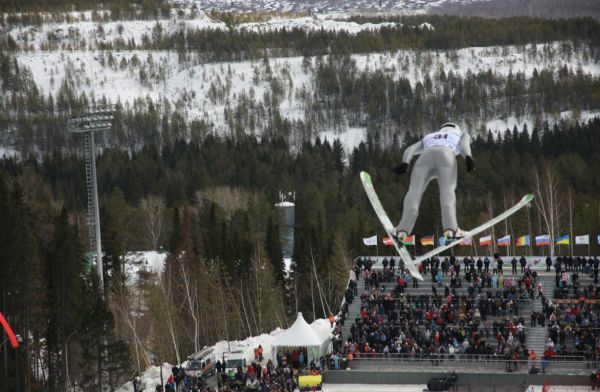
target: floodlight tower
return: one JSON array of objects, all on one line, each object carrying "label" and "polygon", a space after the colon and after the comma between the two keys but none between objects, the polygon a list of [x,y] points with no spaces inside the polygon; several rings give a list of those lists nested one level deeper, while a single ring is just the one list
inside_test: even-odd
[{"label": "floodlight tower", "polygon": [[111,128],[113,117],[113,106],[99,106],[88,108],[81,116],[74,118],[68,120],[68,131],[75,134],[83,134],[84,142],[84,154],[86,178],[87,196],[87,224],[89,228],[90,246],[90,252],[96,258],[96,270],[98,275],[101,289],[103,286],[103,273],[99,209],[97,185],[95,151],[94,134],[99,131],[105,131]]}]

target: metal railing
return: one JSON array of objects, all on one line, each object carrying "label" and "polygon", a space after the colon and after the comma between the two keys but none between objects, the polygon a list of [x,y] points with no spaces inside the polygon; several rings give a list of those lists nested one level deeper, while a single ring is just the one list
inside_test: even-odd
[{"label": "metal railing", "polygon": [[387,370],[410,367],[449,367],[457,370],[462,369],[471,371],[477,368],[487,371],[494,369],[508,371],[528,371],[533,367],[552,373],[562,373],[566,371],[577,371],[594,368],[598,362],[588,361],[584,356],[564,356],[559,359],[547,360],[539,359],[533,360],[520,358],[516,360],[494,355],[456,354],[452,355],[446,354],[436,354],[421,356],[412,356],[408,354],[362,354],[350,361],[344,358],[339,361],[340,368],[360,369]]}]

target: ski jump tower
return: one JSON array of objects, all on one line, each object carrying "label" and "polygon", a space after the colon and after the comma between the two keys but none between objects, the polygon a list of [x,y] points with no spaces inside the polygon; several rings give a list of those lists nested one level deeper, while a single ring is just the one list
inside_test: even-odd
[{"label": "ski jump tower", "polygon": [[279,193],[279,201],[275,206],[279,213],[280,236],[282,245],[282,251],[284,259],[289,259],[292,257],[294,240],[295,212],[295,191],[286,193],[281,191]]},{"label": "ski jump tower", "polygon": [[87,198],[87,224],[89,228],[90,246],[90,252],[96,263],[96,270],[98,275],[101,289],[103,286],[103,273],[99,209],[97,185],[95,152],[94,133],[101,131],[105,131],[111,128],[113,117],[113,108],[110,106],[98,106],[89,108],[80,116],[68,120],[68,129],[70,133],[77,134],[83,134],[84,144],[84,154],[86,178]]}]

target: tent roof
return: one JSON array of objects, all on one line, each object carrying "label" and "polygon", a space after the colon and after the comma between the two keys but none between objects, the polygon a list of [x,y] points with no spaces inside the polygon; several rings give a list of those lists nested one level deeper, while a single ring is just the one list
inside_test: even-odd
[{"label": "tent roof", "polygon": [[315,346],[320,346],[323,342],[327,340],[327,337],[321,335],[303,319],[302,313],[298,313],[298,316],[294,324],[276,339],[272,344],[274,346],[294,347]]}]

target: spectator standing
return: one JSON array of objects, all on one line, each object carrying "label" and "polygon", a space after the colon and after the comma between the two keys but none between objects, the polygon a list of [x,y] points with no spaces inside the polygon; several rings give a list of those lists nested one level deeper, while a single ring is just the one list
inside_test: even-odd
[{"label": "spectator standing", "polygon": [[527,260],[526,260],[525,256],[521,256],[520,260],[519,261],[521,268],[520,272],[523,273],[525,273],[525,268],[527,264]]},{"label": "spectator standing", "polygon": [[503,263],[504,263],[501,257],[500,258],[498,253],[497,252],[494,256],[495,260],[496,258],[498,271],[499,274],[503,274]]}]

